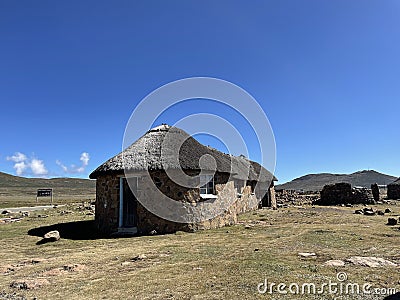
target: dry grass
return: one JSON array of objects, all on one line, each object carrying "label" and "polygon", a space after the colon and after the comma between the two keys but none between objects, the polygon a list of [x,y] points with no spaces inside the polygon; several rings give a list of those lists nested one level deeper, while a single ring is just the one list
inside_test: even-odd
[{"label": "dry grass", "polygon": [[[46,219],[36,218],[38,212],[18,223],[0,225],[1,248],[0,253],[1,261],[0,266],[11,265],[34,258],[43,258],[47,260],[36,264],[27,263],[4,275],[0,275],[0,290],[9,294],[15,292],[28,298],[49,299],[241,299],[298,299],[298,296],[258,294],[257,285],[265,279],[278,283],[310,283],[321,284],[329,280],[336,281],[336,272],[346,272],[350,282],[369,283],[375,287],[394,287],[400,290],[399,268],[371,268],[348,265],[338,268],[322,266],[328,259],[345,259],[351,256],[375,256],[385,258],[400,264],[400,231],[398,226],[391,227],[386,225],[388,215],[371,217],[352,214],[353,208],[292,208],[276,210],[262,210],[240,216],[241,225],[194,233],[179,233],[167,235],[109,239],[89,239],[88,226],[92,217],[76,210],[71,214],[61,215],[54,209]],[[36,245],[39,237],[26,234],[31,229],[75,220],[75,234],[54,243]],[[21,290],[9,287],[12,282],[27,279],[46,279],[49,283],[32,290]],[[85,266],[81,271],[56,271],[68,264],[80,264]],[[317,258],[299,258],[298,252],[316,252]],[[400,206],[392,206],[393,212],[389,215],[396,216],[400,213]],[[334,299],[328,295],[314,297],[309,295],[307,299]],[[367,299],[363,297],[339,299]]]},{"label": "dry grass", "polygon": [[[34,206],[41,205],[47,205],[51,204],[51,197],[40,197],[38,202],[36,202],[36,194],[28,195],[21,195],[17,193],[13,195],[0,195],[0,209],[16,207]],[[82,200],[83,199],[86,201],[95,201],[95,194],[91,193],[81,194],[75,193],[69,193],[71,194],[63,193],[57,193],[53,198],[53,204],[63,204],[74,203]]]}]

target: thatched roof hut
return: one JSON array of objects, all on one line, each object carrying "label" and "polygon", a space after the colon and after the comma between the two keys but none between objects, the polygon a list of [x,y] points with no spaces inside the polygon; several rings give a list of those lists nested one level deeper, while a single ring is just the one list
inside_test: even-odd
[{"label": "thatched roof hut", "polygon": [[397,180],[390,184],[388,185],[400,185],[400,178],[397,179]]},{"label": "thatched roof hut", "polygon": [[[276,179],[272,174],[259,164],[242,157],[236,157],[201,144],[183,130],[163,124],[150,130],[124,150],[101,165],[90,174],[90,178],[96,179],[96,223],[99,230],[105,233],[119,232],[128,233],[157,231],[161,234],[178,230],[190,231],[200,229],[213,228],[236,223],[238,214],[257,208],[260,203],[264,206],[276,207],[273,184]],[[175,177],[176,174],[185,175],[181,177]]]},{"label": "thatched roof hut", "polygon": [[387,189],[387,198],[390,199],[400,199],[400,178],[397,179],[397,180],[390,184],[388,184]]}]

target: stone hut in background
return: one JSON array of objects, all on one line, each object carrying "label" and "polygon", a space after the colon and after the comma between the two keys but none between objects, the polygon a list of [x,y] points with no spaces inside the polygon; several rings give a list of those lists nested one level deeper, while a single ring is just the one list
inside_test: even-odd
[{"label": "stone hut in background", "polygon": [[388,185],[387,188],[387,198],[390,199],[397,200],[395,199],[400,199],[400,178],[394,182]]},{"label": "stone hut in background", "polygon": [[352,204],[373,204],[374,202],[372,191],[366,188],[358,187],[352,188],[351,184],[347,183],[337,183],[335,184],[325,185],[320,194],[320,199],[315,202],[316,204],[321,205],[329,205]]},{"label": "stone hut in background", "polygon": [[203,145],[179,128],[162,125],[150,130],[125,150],[107,161],[90,174],[90,178],[96,179],[96,209],[95,222],[98,230],[104,234],[117,233],[170,233],[178,231],[192,231],[219,227],[236,223],[238,214],[256,209],[260,206],[277,207],[274,195],[274,183],[277,179],[268,171],[258,163],[245,158],[232,156]]}]

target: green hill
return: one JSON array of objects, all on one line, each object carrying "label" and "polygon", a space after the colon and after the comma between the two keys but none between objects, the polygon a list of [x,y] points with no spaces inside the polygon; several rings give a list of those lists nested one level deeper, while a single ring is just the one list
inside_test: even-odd
[{"label": "green hill", "polygon": [[380,173],[373,170],[365,170],[349,174],[333,174],[327,173],[315,174],[311,174],[300,177],[293,180],[284,184],[278,185],[277,184],[276,189],[298,190],[313,191],[320,191],[324,185],[342,182],[350,183],[354,186],[370,187],[372,183],[377,183],[380,185],[386,185],[396,180],[396,177]]},{"label": "green hill", "polygon": [[[5,207],[25,205],[34,205],[36,202],[36,193],[38,188],[53,188],[54,202],[59,203],[74,201],[84,201],[95,198],[95,191],[96,181],[87,179],[75,178],[53,178],[49,179],[39,178],[29,178],[16,176],[0,172],[0,207]],[[40,198],[40,203],[48,202],[49,198]]]}]

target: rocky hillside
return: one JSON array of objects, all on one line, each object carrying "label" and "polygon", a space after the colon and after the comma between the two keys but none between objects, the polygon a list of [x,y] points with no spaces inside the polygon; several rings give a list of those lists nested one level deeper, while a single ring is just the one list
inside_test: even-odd
[{"label": "rocky hillside", "polygon": [[366,170],[348,174],[329,174],[331,173],[312,174],[306,175],[281,185],[277,185],[276,189],[296,190],[313,191],[321,191],[324,185],[342,182],[350,183],[352,186],[356,186],[369,187],[374,183],[378,183],[380,185],[385,185],[392,182],[398,178],[392,176],[380,173],[373,170]]}]

